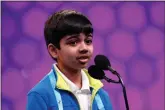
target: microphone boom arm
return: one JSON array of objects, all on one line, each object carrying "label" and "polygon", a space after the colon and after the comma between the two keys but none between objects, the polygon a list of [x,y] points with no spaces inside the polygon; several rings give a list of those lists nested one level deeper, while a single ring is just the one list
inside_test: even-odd
[{"label": "microphone boom arm", "polygon": [[[129,106],[127,97],[126,90],[124,83],[119,73],[113,69],[109,66],[108,67],[109,71],[110,71],[115,75],[118,77],[119,81],[119,83],[121,83],[123,89],[123,93],[125,102],[126,110],[129,110]],[[114,79],[113,82],[116,83],[117,81],[114,82]],[[111,80],[111,82],[112,82],[112,81]]]},{"label": "microphone boom arm", "polygon": [[116,81],[109,78],[105,76],[103,76],[103,77],[106,81],[110,83],[110,82],[115,83],[120,83],[120,81]]}]

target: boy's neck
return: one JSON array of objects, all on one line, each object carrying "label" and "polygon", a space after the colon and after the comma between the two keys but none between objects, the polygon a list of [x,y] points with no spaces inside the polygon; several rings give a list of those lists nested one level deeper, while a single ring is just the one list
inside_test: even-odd
[{"label": "boy's neck", "polygon": [[82,79],[81,70],[77,70],[67,67],[63,66],[59,64],[57,64],[58,69],[71,81],[79,88],[83,87],[82,86]]}]

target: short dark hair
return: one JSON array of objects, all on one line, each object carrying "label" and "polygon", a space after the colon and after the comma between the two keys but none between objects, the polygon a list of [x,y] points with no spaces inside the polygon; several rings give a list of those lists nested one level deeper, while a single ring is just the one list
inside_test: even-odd
[{"label": "short dark hair", "polygon": [[51,43],[56,47],[59,49],[60,49],[60,40],[67,35],[77,34],[81,33],[81,32],[86,34],[93,33],[93,29],[92,24],[88,19],[88,18],[79,12],[77,12],[73,10],[63,10],[58,12],[57,12],[53,14],[53,15],[49,17],[45,24],[44,33],[46,44],[47,46]]}]

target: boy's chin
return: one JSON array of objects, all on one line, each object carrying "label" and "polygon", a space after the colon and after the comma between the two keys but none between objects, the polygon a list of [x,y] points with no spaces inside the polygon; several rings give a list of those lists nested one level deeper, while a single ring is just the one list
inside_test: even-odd
[{"label": "boy's chin", "polygon": [[82,69],[83,69],[87,67],[88,63],[84,63],[83,65],[81,62],[80,67]]}]

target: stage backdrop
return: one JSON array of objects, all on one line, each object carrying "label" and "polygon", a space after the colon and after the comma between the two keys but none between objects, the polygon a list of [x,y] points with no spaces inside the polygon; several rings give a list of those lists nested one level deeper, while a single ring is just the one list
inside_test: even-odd
[{"label": "stage backdrop", "polygon": [[[165,2],[12,2],[2,2],[2,46],[1,44],[2,52],[2,66],[1,64],[2,72],[2,110],[23,110],[25,109],[27,97],[26,96],[29,90],[45,75],[50,71],[51,67],[54,62],[48,54],[44,40],[43,30],[45,21],[53,12],[63,9],[73,9],[81,12],[90,18],[94,27],[94,45],[95,49],[93,58],[98,54],[105,54],[110,60],[112,65],[122,76],[126,86],[130,108],[130,110],[164,110],[164,45],[165,11],[164,13]],[[124,101],[121,86],[116,84],[109,84],[103,80],[104,87],[109,93],[114,110],[125,110]],[[106,72],[107,76],[117,79],[110,72]],[[92,59],[89,65],[93,64]]]}]

